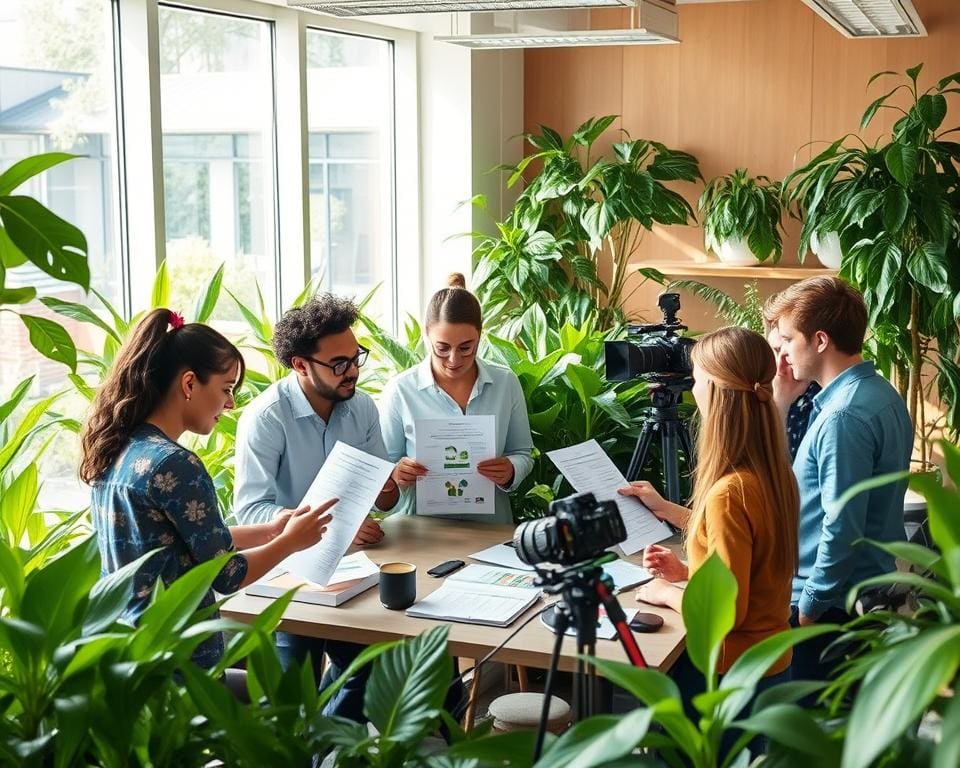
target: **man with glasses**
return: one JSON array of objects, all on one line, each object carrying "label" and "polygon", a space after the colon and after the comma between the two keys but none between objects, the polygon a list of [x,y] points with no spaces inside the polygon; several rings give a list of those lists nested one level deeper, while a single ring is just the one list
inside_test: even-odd
[{"label": "man with glasses", "polygon": [[[266,389],[244,408],[236,431],[234,511],[239,521],[245,524],[269,522],[284,509],[297,507],[337,440],[386,460],[387,456],[382,439],[377,408],[370,396],[356,388],[360,367],[365,363],[368,351],[359,345],[352,330],[359,313],[352,301],[324,293],[300,307],[288,311],[275,327],[273,345],[277,360],[292,373]],[[302,662],[309,653],[316,671],[321,669],[324,652],[331,661],[318,684],[322,687],[336,679],[363,647],[358,645],[303,637],[277,632],[278,653],[285,666],[293,659]],[[363,722],[363,689],[368,672],[362,672],[348,682],[328,704],[324,711]],[[384,534],[377,522],[369,517],[360,528],[354,543],[365,546],[379,542]],[[393,508],[400,496],[396,483],[391,478],[378,496],[376,507],[384,512]]]}]

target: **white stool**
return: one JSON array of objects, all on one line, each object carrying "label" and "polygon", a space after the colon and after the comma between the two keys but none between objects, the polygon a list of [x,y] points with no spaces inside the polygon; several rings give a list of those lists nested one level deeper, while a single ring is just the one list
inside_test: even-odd
[{"label": "white stool", "polygon": [[[520,730],[535,730],[538,726],[544,699],[544,695],[540,693],[522,692],[500,696],[489,705],[489,712],[493,719],[493,731],[499,733]],[[569,704],[556,696],[552,696],[548,714],[547,731],[559,734],[569,726],[571,710]]]}]

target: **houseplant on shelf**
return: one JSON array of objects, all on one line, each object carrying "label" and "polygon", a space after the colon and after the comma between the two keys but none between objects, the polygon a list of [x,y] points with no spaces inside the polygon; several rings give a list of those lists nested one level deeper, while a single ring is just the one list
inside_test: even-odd
[{"label": "houseplant on shelf", "polygon": [[[960,229],[956,213],[960,206],[960,145],[947,137],[959,129],[941,129],[948,112],[948,95],[960,93],[960,72],[948,76],[921,93],[916,82],[923,65],[907,69],[905,80],[867,106],[860,127],[864,130],[882,108],[900,114],[889,135],[872,147],[855,137],[844,136],[784,180],[785,199],[802,213],[801,255],[815,233],[838,232],[842,253],[841,276],[863,292],[873,333],[869,345],[879,368],[893,380],[906,401],[918,436],[925,438],[931,427],[926,420],[925,403],[935,390],[947,409],[941,422],[954,437],[960,429],[960,344],[957,319],[960,314]],[[925,363],[937,369],[926,385],[920,376]],[[927,458],[927,439],[921,439],[921,461]],[[872,77],[870,83],[881,77],[897,73],[883,72]]]},{"label": "houseplant on shelf", "polygon": [[698,202],[703,222],[705,246],[715,252],[723,262],[733,265],[748,265],[772,259],[777,264],[782,254],[780,188],[778,183],[765,176],[751,177],[743,167],[730,174],[716,177],[708,182]]},{"label": "houseplant on shelf", "polygon": [[[622,306],[629,297],[630,260],[646,232],[656,225],[685,224],[693,220],[693,210],[684,197],[664,184],[673,181],[692,182],[702,178],[696,157],[651,140],[627,138],[612,145],[613,157],[595,156],[594,143],[615,120],[615,115],[588,120],[566,139],[550,128],[541,125],[541,132],[524,135],[535,151],[513,166],[500,167],[509,173],[508,187],[527,181],[507,220],[499,223],[496,236],[477,235],[475,285],[478,298],[488,309],[487,325],[508,337],[527,308],[538,303],[548,314],[550,325],[558,328],[567,320],[579,326],[591,311],[597,311],[601,331],[623,319]],[[536,162],[541,165],[539,172],[532,172]]]}]

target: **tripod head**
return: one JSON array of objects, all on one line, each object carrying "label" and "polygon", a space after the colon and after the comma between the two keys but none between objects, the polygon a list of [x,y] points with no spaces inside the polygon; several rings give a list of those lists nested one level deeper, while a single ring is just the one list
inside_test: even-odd
[{"label": "tripod head", "polygon": [[595,644],[600,601],[596,584],[600,581],[611,593],[614,587],[612,580],[603,572],[602,564],[616,560],[615,554],[606,553],[596,559],[580,563],[561,569],[548,569],[537,565],[535,585],[541,586],[546,594],[558,594],[562,597],[556,604],[552,623],[545,617],[545,621],[557,634],[563,634],[569,625],[575,629],[578,647],[592,648]]}]

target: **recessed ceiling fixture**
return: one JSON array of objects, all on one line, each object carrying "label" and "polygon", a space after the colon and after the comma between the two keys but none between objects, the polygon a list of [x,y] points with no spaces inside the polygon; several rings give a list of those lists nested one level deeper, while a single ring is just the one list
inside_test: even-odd
[{"label": "recessed ceiling fixture", "polygon": [[573,8],[632,6],[635,0],[413,0],[406,2],[399,0],[288,0],[288,5],[308,8],[338,16],[354,16],[413,13],[439,13],[485,11],[509,11],[535,9],[539,10]]},{"label": "recessed ceiling fixture", "polygon": [[811,8],[845,36],[852,38],[901,37],[917,37],[926,36],[927,32],[911,0],[802,0]]}]

